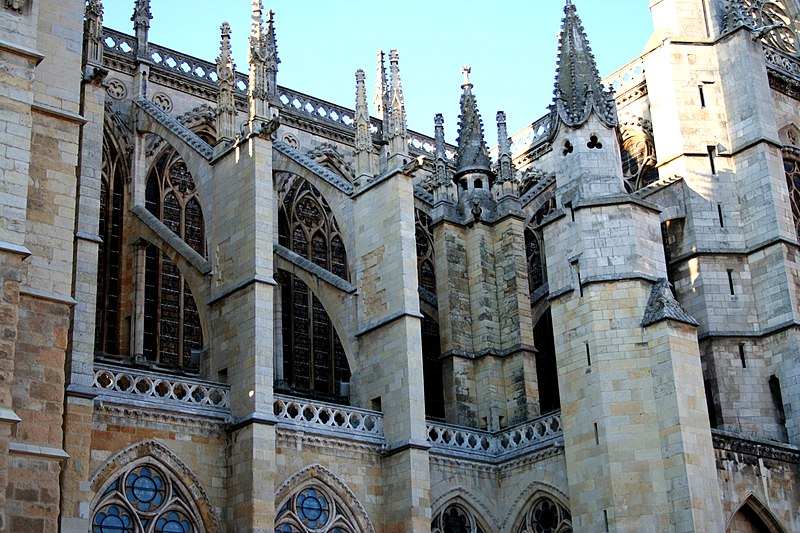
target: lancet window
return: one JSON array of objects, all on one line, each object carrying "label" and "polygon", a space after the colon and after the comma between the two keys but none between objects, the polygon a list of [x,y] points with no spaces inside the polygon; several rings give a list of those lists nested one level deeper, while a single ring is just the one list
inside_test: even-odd
[{"label": "lancet window", "polygon": [[[328,314],[322,304],[305,282],[291,273],[280,271],[277,280],[280,286],[281,301],[282,367],[276,386],[278,390],[335,401],[346,401],[346,390],[341,384],[350,382],[350,371],[345,352]],[[348,279],[347,261],[343,238],[328,204],[317,189],[307,181],[297,176],[284,175],[279,189],[284,191],[279,211],[279,244],[344,279]]]},{"label": "lancet window", "polygon": [[458,504],[450,504],[434,517],[431,526],[432,533],[483,533],[484,531],[480,526],[475,516],[465,508]]},{"label": "lancet window", "polygon": [[275,533],[345,533],[356,533],[360,530],[348,515],[350,514],[344,507],[332,494],[320,485],[313,484],[302,487],[285,502],[277,513]]},{"label": "lancet window", "polygon": [[124,186],[127,169],[127,163],[118,149],[106,138],[103,145],[103,163],[101,181],[99,232],[101,238],[98,255],[97,302],[95,337],[95,352],[118,355],[120,351],[120,337],[122,258]]},{"label": "lancet window", "polygon": [[415,213],[416,222],[415,226],[417,259],[419,284],[420,287],[428,291],[434,295],[436,294],[436,282],[434,266],[434,255],[433,240],[431,228],[431,218],[425,213],[417,209]]},{"label": "lancet window", "polygon": [[542,233],[537,227],[543,220],[555,210],[555,198],[551,197],[536,211],[524,233],[526,246],[526,251],[528,266],[529,288],[532,293],[547,283],[546,265],[544,251],[544,246]]},{"label": "lancet window", "polygon": [[[199,315],[193,295],[184,277],[171,259],[154,245],[148,245],[145,252],[144,355],[147,359],[164,366],[197,372],[199,360],[192,352],[196,353],[202,348],[203,340]],[[146,208],[199,254],[205,256],[205,236],[203,215],[193,178],[186,165],[174,150],[167,149],[157,160],[148,176],[145,193]]]},{"label": "lancet window", "polygon": [[659,176],[656,166],[657,162],[652,131],[652,126],[649,121],[639,118],[634,126],[624,129],[620,146],[623,174],[626,190],[630,192],[634,192],[658,180]]},{"label": "lancet window", "polygon": [[792,157],[784,157],[784,166],[789,193],[791,209],[796,236],[800,241],[800,159]]},{"label": "lancet window", "polygon": [[166,471],[154,465],[144,463],[136,466],[119,476],[105,491],[97,505],[91,521],[91,533],[199,533],[203,529],[191,502],[189,492],[177,480],[172,478]]},{"label": "lancet window", "polygon": [[567,509],[549,497],[540,497],[534,501],[526,512],[523,523],[519,526],[518,533],[572,533],[571,515]]}]

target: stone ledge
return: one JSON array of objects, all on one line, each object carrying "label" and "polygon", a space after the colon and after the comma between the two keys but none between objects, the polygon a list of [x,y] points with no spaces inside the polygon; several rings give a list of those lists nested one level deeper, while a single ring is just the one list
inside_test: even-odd
[{"label": "stone ledge", "polygon": [[722,430],[712,429],[711,432],[715,450],[746,454],[789,463],[800,464],[800,448],[788,444],[735,433]]},{"label": "stone ledge", "polygon": [[16,442],[9,442],[9,455],[22,456],[28,456],[61,461],[68,459],[70,456],[63,449]]},{"label": "stone ledge", "polygon": [[21,295],[29,296],[37,299],[50,301],[56,303],[72,306],[76,305],[77,301],[72,297],[44,291],[27,286],[21,286],[19,291]]},{"label": "stone ledge", "polygon": [[3,241],[0,241],[0,251],[22,256],[24,260],[32,254],[28,248],[22,245],[7,242]]},{"label": "stone ledge", "polygon": [[86,118],[79,114],[47,105],[42,103],[35,102],[31,105],[31,109],[40,113],[64,120],[75,124],[82,125],[88,122]]},{"label": "stone ledge", "polygon": [[20,422],[21,418],[10,408],[0,407],[0,422],[9,423],[14,425]]},{"label": "stone ledge", "polygon": [[29,60],[34,61],[37,66],[41,63],[46,56],[33,49],[10,42],[0,38],[0,51],[10,52],[11,53],[25,58]]}]

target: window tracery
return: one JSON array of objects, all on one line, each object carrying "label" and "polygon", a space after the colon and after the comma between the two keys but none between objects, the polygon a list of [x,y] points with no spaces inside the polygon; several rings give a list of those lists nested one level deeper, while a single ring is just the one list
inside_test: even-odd
[{"label": "window tracery", "polygon": [[432,533],[483,533],[483,529],[480,526],[475,516],[465,508],[458,504],[450,504],[434,517],[431,526]]},{"label": "window tracery", "polygon": [[100,204],[99,235],[101,239],[98,249],[97,304],[95,331],[95,352],[111,354],[118,354],[120,341],[121,292],[124,186],[127,169],[127,163],[120,151],[115,148],[112,142],[104,136]]},{"label": "window tracery", "polygon": [[526,513],[524,520],[518,529],[518,533],[572,533],[571,515],[568,510],[552,499],[545,496],[535,500]]},{"label": "window tracery", "polygon": [[526,248],[526,252],[528,267],[529,288],[532,293],[547,283],[546,262],[545,258],[543,236],[541,230],[537,228],[545,218],[555,211],[555,197],[554,196],[546,200],[540,208],[536,211],[524,233]]},{"label": "window tracery", "polygon": [[658,180],[659,176],[656,166],[657,162],[652,127],[649,121],[641,118],[630,118],[622,124],[623,128],[620,146],[620,154],[622,162],[622,167],[626,190],[630,193],[634,192]]},{"label": "window tracery", "polygon": [[[350,370],[342,344],[324,307],[305,282],[291,273],[280,271],[276,277],[281,290],[281,328],[283,344],[283,371],[281,380],[275,386],[293,394],[308,395],[334,401],[347,400],[341,393],[341,384],[350,382]],[[298,176],[286,175],[279,189],[283,191],[279,211],[279,244],[344,279],[348,279],[347,259],[343,238],[329,206],[315,186]]]},{"label": "window tracery", "polygon": [[188,491],[176,480],[159,467],[146,463],[139,463],[116,478],[102,495],[91,521],[91,533],[198,533],[203,530],[193,510]]},{"label": "window tracery", "polygon": [[433,240],[431,228],[431,217],[419,209],[415,209],[415,222],[417,262],[418,270],[419,286],[435,295],[436,293],[436,282],[434,266],[434,255]]},{"label": "window tracery", "polygon": [[[784,166],[789,194],[792,216],[795,229],[795,234],[800,241],[800,158],[787,157],[785,153],[784,160]],[[800,153],[795,154],[794,150],[791,155],[800,155]]]},{"label": "window tracery", "polygon": [[277,514],[276,521],[275,533],[307,533],[311,532],[320,533],[357,533],[359,530],[333,496],[325,489],[318,485],[308,485],[298,491],[282,505]]},{"label": "window tracery", "polygon": [[[192,371],[198,371],[198,361],[192,358],[192,351],[201,349],[203,344],[202,331],[197,306],[188,284],[177,267],[167,255],[151,244],[147,246],[145,253],[144,354],[146,359],[165,366]],[[199,254],[205,257],[205,237],[203,215],[193,178],[185,163],[174,150],[168,149],[157,160],[148,176],[145,194],[146,208]]]},{"label": "window tracery", "polygon": [[743,21],[757,30],[764,43],[789,54],[797,56],[800,52],[798,45],[798,37],[796,21],[797,14],[791,3],[780,0],[738,0],[739,6],[734,7],[737,11],[732,16],[742,17]]}]

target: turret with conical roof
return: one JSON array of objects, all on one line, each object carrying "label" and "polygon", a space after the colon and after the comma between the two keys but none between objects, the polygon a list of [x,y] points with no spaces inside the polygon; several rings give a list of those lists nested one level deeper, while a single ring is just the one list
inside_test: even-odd
[{"label": "turret with conical roof", "polygon": [[575,5],[568,0],[565,9],[565,15],[559,41],[559,54],[554,93],[554,111],[560,121],[568,127],[575,128],[584,124],[593,112],[607,127],[614,128],[618,123],[615,101],[611,92],[606,90],[602,85],[594,57]]}]

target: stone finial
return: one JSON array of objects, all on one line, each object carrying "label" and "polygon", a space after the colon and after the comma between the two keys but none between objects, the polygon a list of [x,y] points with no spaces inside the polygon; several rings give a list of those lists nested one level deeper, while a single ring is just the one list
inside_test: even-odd
[{"label": "stone finial", "polygon": [[251,0],[252,16],[249,57],[250,69],[248,93],[250,104],[250,118],[252,122],[257,117],[263,120],[269,120],[269,101],[277,98],[277,73],[280,62],[277,51],[277,43],[274,24],[274,13],[270,10],[266,16],[266,28],[263,13],[263,7],[262,0]]},{"label": "stone finial", "polygon": [[137,57],[146,57],[147,53],[148,39],[148,35],[150,26],[150,22],[153,18],[150,4],[150,0],[135,0],[134,12],[131,19],[137,40]]},{"label": "stone finial", "polygon": [[236,112],[234,92],[235,76],[235,67],[232,56],[231,47],[231,28],[228,22],[223,22],[220,28],[221,34],[220,54],[217,60],[217,72],[219,91],[217,101],[216,119],[217,123],[217,134],[218,140],[231,140],[236,136],[235,123]]},{"label": "stone finial", "polygon": [[371,174],[372,136],[370,130],[370,119],[367,100],[365,82],[365,75],[363,69],[358,69],[356,73],[356,102],[354,118],[355,134],[355,158],[357,185],[359,185],[363,177]]},{"label": "stone finial", "polygon": [[473,87],[473,85],[470,79],[471,69],[472,71],[471,66],[467,65],[464,65],[461,69],[461,71],[464,77],[464,83],[462,84],[462,88],[469,86],[469,87]]},{"label": "stone finial", "polygon": [[473,83],[466,83],[462,85],[463,91],[460,103],[461,111],[457,144],[458,148],[456,156],[456,178],[471,172],[480,172],[488,175],[492,174],[490,161],[484,138],[482,120],[478,111],[476,99],[472,92]]},{"label": "stone finial", "polygon": [[397,50],[390,50],[390,57],[391,82],[390,99],[391,110],[390,123],[390,138],[401,137],[405,138],[407,134],[405,105],[402,84],[399,69],[399,55]]},{"label": "stone finial", "polygon": [[615,127],[618,123],[615,102],[611,93],[602,86],[595,60],[575,5],[567,1],[559,43],[558,64],[554,92],[554,111],[560,120],[568,127],[575,128],[584,124],[593,111],[603,123],[610,127]]},{"label": "stone finial", "polygon": [[103,20],[104,8],[101,0],[89,0],[86,5],[85,10],[84,26],[85,38],[85,62],[101,67],[103,59],[103,51],[104,49],[102,41],[103,35]]},{"label": "stone finial", "polygon": [[505,112],[499,110],[496,117],[498,132],[498,177],[495,183],[503,183],[513,181],[513,166],[510,145],[510,140],[508,135]]}]

